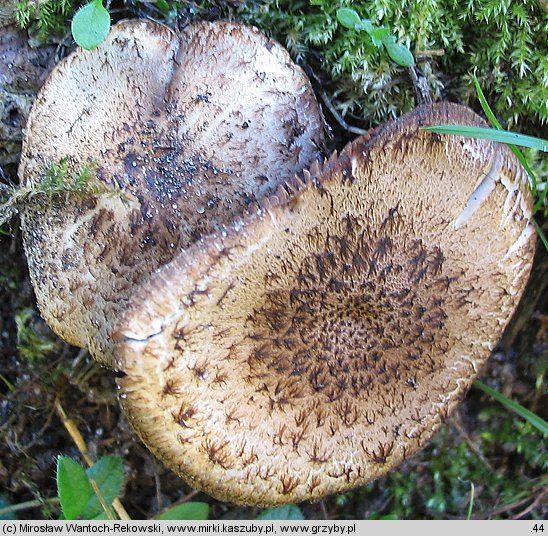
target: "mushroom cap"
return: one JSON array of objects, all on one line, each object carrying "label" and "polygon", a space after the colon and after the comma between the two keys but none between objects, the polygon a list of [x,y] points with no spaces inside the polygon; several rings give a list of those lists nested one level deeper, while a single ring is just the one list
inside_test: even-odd
[{"label": "mushroom cap", "polygon": [[95,359],[111,365],[110,331],[136,284],[199,238],[231,221],[251,203],[268,194],[318,157],[322,143],[323,121],[308,80],[301,69],[292,63],[287,52],[256,29],[229,22],[192,24],[179,34],[162,25],[148,21],[124,21],[115,26],[104,43],[92,52],[79,49],[56,66],[39,95],[29,118],[20,169],[21,183],[39,186],[49,165],[67,162],[70,178],[91,162],[97,166],[97,179],[110,191],[102,195],[51,197],[23,208],[22,215],[25,248],[40,311],[56,333],[75,346],[88,347]]},{"label": "mushroom cap", "polygon": [[118,381],[121,401],[132,427],[157,457],[196,488],[222,500],[263,506],[317,499],[361,485],[388,472],[423,446],[466,392],[500,336],[522,293],[533,259],[535,235],[531,221],[532,203],[526,177],[506,146],[486,141],[434,134],[418,129],[425,124],[483,124],[471,110],[456,105],[440,104],[420,108],[349,144],[341,153],[290,182],[224,231],[203,239],[158,271],[134,293],[115,333],[117,366],[124,375]]}]

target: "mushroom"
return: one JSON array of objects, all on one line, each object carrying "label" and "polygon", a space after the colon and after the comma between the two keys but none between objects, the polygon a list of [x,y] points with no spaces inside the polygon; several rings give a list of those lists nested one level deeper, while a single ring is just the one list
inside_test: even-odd
[{"label": "mushroom", "polygon": [[276,187],[310,164],[321,154],[323,121],[307,77],[279,44],[269,40],[256,29],[229,22],[192,24],[179,34],[162,25],[148,21],[123,21],[114,27],[104,44],[93,51],[78,50],[57,65],[41,91],[29,117],[19,172],[21,184],[39,187],[45,172],[53,166],[69,168],[66,181],[95,165],[97,180],[108,191],[101,195],[56,197],[26,206],[22,211],[24,245],[40,311],[52,329],[71,344],[88,348],[97,361],[112,365],[111,330],[136,285],[195,241],[231,222],[251,203],[274,191]]},{"label": "mushroom", "polygon": [[225,228],[197,242],[160,269],[135,290],[117,326],[115,352],[121,403],[133,427],[152,452],[194,487],[224,501],[263,506],[311,500],[359,486],[392,470],[426,443],[463,396],[500,337],[522,293],[532,262],[535,245],[531,199],[525,174],[506,146],[481,140],[439,136],[419,129],[425,125],[453,123],[478,125],[483,123],[471,110],[457,105],[440,104],[421,107],[357,140],[322,165],[315,163],[303,177],[291,179]]}]

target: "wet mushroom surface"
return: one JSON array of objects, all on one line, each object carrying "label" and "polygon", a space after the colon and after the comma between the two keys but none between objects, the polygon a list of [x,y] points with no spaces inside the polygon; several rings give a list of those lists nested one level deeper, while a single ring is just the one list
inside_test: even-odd
[{"label": "wet mushroom surface", "polygon": [[245,504],[272,505],[319,498],[355,487],[387,473],[425,444],[464,395],[502,333],[522,293],[533,259],[535,237],[531,219],[532,201],[524,173],[507,147],[487,141],[433,135],[418,128],[423,125],[452,123],[483,124],[471,110],[450,103],[422,107],[353,142],[323,165],[316,164],[300,179],[289,180],[273,194],[224,229],[194,244],[136,289],[116,331],[116,366],[125,376],[118,380],[121,402],[133,427],[152,452],[193,486],[221,500]]},{"label": "wet mushroom surface", "polygon": [[152,21],[137,20],[118,23],[101,46],[94,51],[77,50],[58,65],[41,90],[29,118],[19,173],[23,185],[40,187],[49,170],[65,166],[67,183],[90,173],[104,191],[97,195],[53,195],[28,204],[21,212],[25,249],[39,308],[52,329],[71,344],[87,348],[101,363],[112,364],[110,331],[136,284],[193,242],[231,222],[240,212],[320,157],[323,140],[323,120],[308,79],[283,48],[253,28],[231,22],[201,22],[188,26],[180,34]]}]

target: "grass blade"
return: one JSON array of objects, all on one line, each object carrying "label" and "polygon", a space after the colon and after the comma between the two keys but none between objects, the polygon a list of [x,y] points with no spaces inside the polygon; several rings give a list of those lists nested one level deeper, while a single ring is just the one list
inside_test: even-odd
[{"label": "grass blade", "polygon": [[468,510],[466,520],[471,520],[472,519],[474,503],[475,495],[475,488],[474,484],[471,480],[470,483],[470,496]]},{"label": "grass blade", "polygon": [[473,80],[480,104],[488,120],[495,129],[502,130],[502,126],[495,116],[487,101],[479,83],[475,75],[474,74]]},{"label": "grass blade", "polygon": [[477,127],[465,125],[451,125],[441,125],[426,127],[422,129],[442,134],[450,134],[483,139],[526,147],[548,152],[548,140],[543,139],[512,132],[488,128]]},{"label": "grass blade", "polygon": [[540,226],[534,218],[533,221],[538,235],[541,241],[545,247],[548,252],[548,240],[545,235]]},{"label": "grass blade", "polygon": [[[486,116],[492,127],[499,130],[503,130],[501,124],[497,119],[487,101],[479,83],[475,75],[474,74],[473,80],[480,104]],[[537,195],[537,180],[535,175],[527,160],[519,148],[515,145],[510,143],[509,147],[517,158],[528,174],[531,180],[532,191],[535,198]],[[540,198],[535,206],[535,211],[542,206],[544,202],[545,192],[541,200]]]},{"label": "grass blade", "polygon": [[495,390],[478,380],[474,381],[474,386],[495,399],[505,407],[524,419],[540,431],[543,435],[548,435],[548,423],[539,416]]}]

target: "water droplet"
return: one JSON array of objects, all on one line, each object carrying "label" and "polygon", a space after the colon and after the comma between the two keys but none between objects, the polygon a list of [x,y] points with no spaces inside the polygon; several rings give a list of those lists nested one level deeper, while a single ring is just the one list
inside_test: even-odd
[{"label": "water droplet", "polygon": [[205,212],[205,208],[203,207],[197,207],[196,211],[197,211],[198,214],[204,214]]}]

